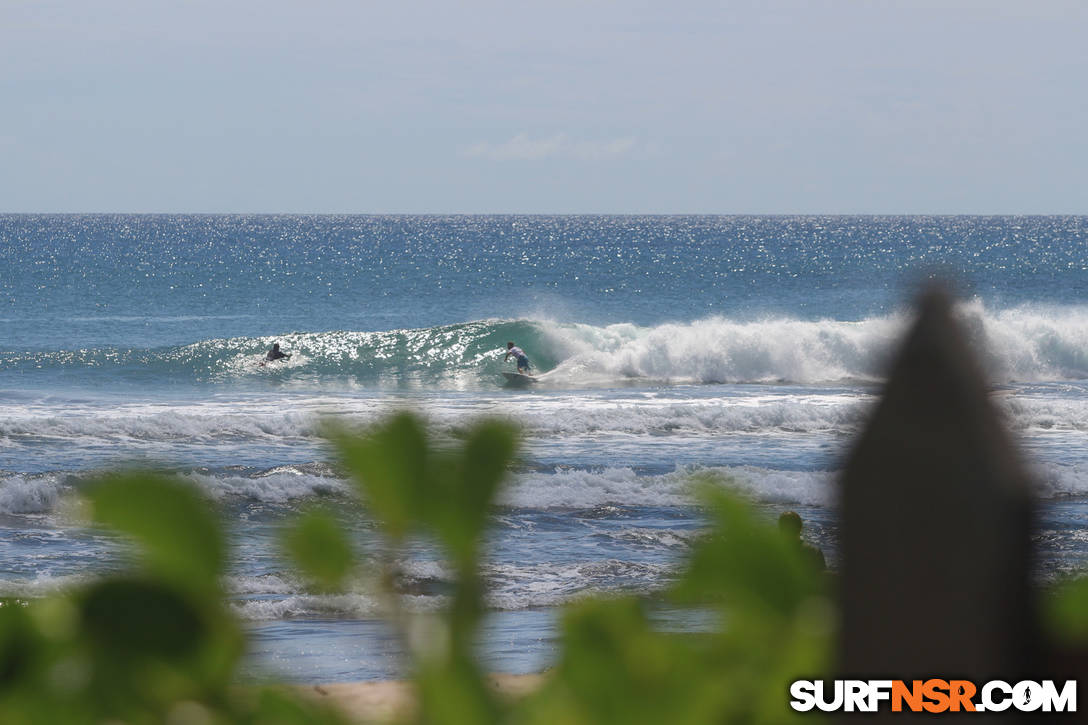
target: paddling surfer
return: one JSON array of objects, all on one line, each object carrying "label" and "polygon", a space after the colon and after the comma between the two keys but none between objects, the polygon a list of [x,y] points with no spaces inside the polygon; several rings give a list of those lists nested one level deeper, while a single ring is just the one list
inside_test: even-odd
[{"label": "paddling surfer", "polygon": [[291,355],[280,350],[279,343],[274,343],[271,349],[266,353],[266,362],[270,362],[291,357]]}]

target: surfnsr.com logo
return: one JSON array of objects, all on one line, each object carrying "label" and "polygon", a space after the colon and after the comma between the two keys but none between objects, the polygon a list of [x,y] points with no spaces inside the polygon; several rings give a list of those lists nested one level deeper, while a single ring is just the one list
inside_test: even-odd
[{"label": "surfnsr.com logo", "polygon": [[980,686],[968,680],[929,679],[925,680],[836,680],[832,682],[817,680],[796,680],[790,686],[790,705],[794,711],[805,712],[815,709],[826,712],[875,712],[879,710],[916,713],[977,712],[1002,712],[1010,709],[1023,712],[1077,712],[1077,680],[1067,680],[1060,687],[1053,680],[1008,682],[997,680],[988,681]]}]

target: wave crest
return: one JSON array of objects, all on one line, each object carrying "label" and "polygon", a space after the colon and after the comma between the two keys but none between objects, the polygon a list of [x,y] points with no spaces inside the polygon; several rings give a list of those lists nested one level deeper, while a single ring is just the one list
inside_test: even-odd
[{"label": "wave crest", "polygon": [[[515,340],[529,354],[547,382],[581,386],[606,385],[633,379],[679,383],[785,383],[818,384],[880,380],[889,356],[909,321],[905,315],[894,314],[857,320],[806,320],[784,317],[745,321],[721,317],[644,327],[626,323],[605,325],[539,320],[485,320],[418,329],[383,331],[300,332],[274,336],[206,340],[184,346],[149,349],[100,349],[69,351],[29,351],[0,354],[0,367],[11,371],[81,368],[116,371],[142,380],[155,375],[211,381],[267,377],[277,381],[338,379],[369,386],[436,386],[460,388],[494,384],[503,366],[502,355],[506,340]],[[959,304],[957,310],[971,340],[980,348],[994,382],[1034,382],[1088,379],[1088,306],[1041,307],[1032,305],[993,311],[977,300]],[[264,352],[276,341],[294,354],[290,360],[262,366]]]}]

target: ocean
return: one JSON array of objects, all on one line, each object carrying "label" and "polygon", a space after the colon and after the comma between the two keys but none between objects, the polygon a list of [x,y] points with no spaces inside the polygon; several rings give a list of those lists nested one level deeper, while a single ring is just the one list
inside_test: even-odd
[{"label": "ocean", "polygon": [[[333,466],[319,431],[327,418],[365,425],[405,406],[420,411],[438,434],[455,434],[480,416],[500,416],[522,426],[524,454],[494,512],[484,571],[490,610],[479,648],[489,670],[526,673],[548,667],[556,652],[556,617],[562,603],[593,592],[655,592],[668,585],[702,521],[687,486],[693,474],[716,473],[753,497],[769,518],[791,508],[805,519],[805,535],[837,566],[836,471],[878,392],[885,364],[908,323],[912,297],[934,277],[948,281],[958,296],[957,312],[1000,394],[993,399],[1023,448],[1039,497],[1038,579],[1086,569],[1088,542],[1088,217],[765,216],[402,216],[4,215],[0,217],[0,596],[37,597],[69,588],[121,565],[123,554],[101,532],[82,525],[66,501],[95,473],[132,464],[173,470],[217,500],[231,529],[232,554],[227,590],[252,636],[246,676],[274,675],[294,682],[334,682],[404,675],[403,651],[365,586],[335,596],[311,592],[276,553],[279,528],[295,513],[318,500],[339,509],[364,552],[382,545]],[[449,573],[438,553],[423,541],[398,561],[410,605],[423,611],[441,606]],[[543,379],[527,390],[503,387],[503,352],[508,339],[525,350]],[[280,364],[259,365],[274,341],[293,356]]]}]

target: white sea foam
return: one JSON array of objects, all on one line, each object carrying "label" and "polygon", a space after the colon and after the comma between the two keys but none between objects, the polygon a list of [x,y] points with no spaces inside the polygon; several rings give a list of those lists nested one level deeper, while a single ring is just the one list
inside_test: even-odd
[{"label": "white sea foam", "polygon": [[14,597],[32,599],[47,597],[65,593],[86,585],[98,577],[93,574],[76,574],[54,575],[48,572],[40,572],[33,578],[0,578],[0,597]]},{"label": "white sea foam", "polygon": [[1027,431],[1042,431],[1057,430],[1084,431],[1088,430],[1088,397],[1084,397],[1088,391],[1081,391],[1077,397],[1033,394],[1015,394],[995,396],[997,408],[1002,411],[1008,424],[1016,430]]},{"label": "white sea foam", "polygon": [[[609,468],[598,470],[561,469],[552,474],[539,473],[519,476],[503,494],[502,501],[509,506],[532,508],[586,509],[602,506],[684,506],[693,504],[692,481],[709,478],[761,501],[797,505],[826,507],[834,504],[836,471],[803,471],[770,469],[753,466],[729,466],[713,467],[683,466],[670,473],[655,475],[640,475],[630,468]],[[1062,462],[1047,461],[1029,463],[1036,494],[1044,498],[1088,495],[1088,462]]]},{"label": "white sea foam", "polygon": [[31,514],[48,513],[54,510],[65,487],[61,475],[57,474],[31,475],[12,475],[0,476],[0,514]]},{"label": "white sea foam", "polygon": [[[177,475],[200,488],[213,499],[226,500],[233,498],[277,504],[318,496],[351,496],[353,488],[351,483],[334,475],[324,466],[312,464],[301,466],[285,466],[244,474],[227,471],[213,472],[182,472]],[[0,473],[0,514],[24,515],[29,514],[45,514],[55,511],[65,495],[78,487],[79,479],[94,475],[93,471],[82,474],[73,474],[61,472],[35,475]]]},{"label": "white sea foam", "polygon": [[633,590],[643,593],[660,588],[674,570],[670,565],[648,562],[632,562],[612,559],[562,563],[544,563],[532,565],[501,564],[484,566],[483,573],[488,587],[487,604],[494,609],[512,610],[558,605],[576,598],[596,593],[611,592],[621,589]]},{"label": "white sea foam", "polygon": [[1088,306],[1050,306],[1028,305],[997,311],[989,310],[979,301],[962,304],[958,309],[972,337],[986,353],[991,373],[1000,381],[1037,381],[1082,380],[1088,377]]},{"label": "white sea foam", "polygon": [[[640,378],[678,382],[772,382],[819,383],[879,379],[910,318],[896,314],[854,321],[777,318],[743,322],[723,317],[649,327],[621,323],[602,327],[582,324],[542,323],[547,341],[563,360],[550,378],[583,381]],[[996,382],[1074,380],[1088,379],[1088,306],[1043,307],[1029,305],[995,311],[976,300],[957,305],[957,312]]]},{"label": "white sea foam", "polygon": [[372,617],[381,613],[378,601],[374,596],[358,593],[347,593],[334,595],[300,594],[277,598],[241,600],[232,602],[231,606],[241,618],[252,621],[265,621],[318,616],[347,616],[363,618]]},{"label": "white sea foam", "polygon": [[[834,502],[834,471],[814,470],[782,470],[751,465],[721,466],[684,465],[666,473],[648,474],[626,466],[608,466],[592,469],[567,467],[515,473],[498,499],[506,507],[540,509],[589,509],[602,506],[641,507],[682,507],[694,504],[692,482],[708,477],[763,501],[805,505],[826,506]],[[354,486],[326,467],[309,464],[244,473],[229,470],[182,472],[181,477],[194,483],[214,499],[225,501],[239,499],[275,504],[326,496],[354,497]],[[0,514],[20,515],[52,513],[72,485],[72,474],[58,473],[34,475],[0,474]],[[1041,496],[1088,495],[1088,464],[1075,459],[1054,461],[1049,453],[1044,461],[1033,465]],[[425,572],[410,572],[414,577],[427,578]]]},{"label": "white sea foam", "polygon": [[[692,504],[691,487],[693,477],[709,475],[761,499],[820,505],[828,500],[828,473],[816,471],[778,471],[751,466],[713,467],[685,466],[665,474],[643,475],[628,467],[611,467],[594,470],[559,468],[553,472],[529,472],[513,475],[511,485],[499,496],[502,505],[529,508],[591,508],[603,505],[636,506],[684,506]],[[353,485],[327,471],[314,473],[311,466],[298,467],[284,466],[248,474],[225,472],[187,472],[180,474],[216,499],[242,498],[267,503],[281,503],[317,496],[352,496]],[[0,512],[14,514],[47,513],[56,507],[64,487],[61,473],[37,476],[7,475],[0,478]]]},{"label": "white sea foam", "polygon": [[298,593],[305,588],[296,576],[279,573],[266,573],[264,574],[237,574],[228,578],[225,583],[227,591],[236,596],[255,595],[284,595]]},{"label": "white sea foam", "polygon": [[1030,470],[1037,487],[1037,492],[1044,497],[1082,496],[1088,495],[1088,463],[1074,464],[1066,464],[1051,462],[1035,462],[1030,465]]},{"label": "white sea foam", "polygon": [[[661,587],[674,570],[672,565],[648,562],[633,562],[609,558],[597,560],[526,564],[484,563],[480,570],[485,583],[487,607],[501,610],[514,610],[557,605],[588,594],[623,589],[645,592]],[[239,597],[231,605],[242,618],[255,621],[327,616],[373,617],[382,614],[383,606],[380,598],[363,586],[336,594],[318,594],[306,591],[304,585],[289,584],[278,576],[230,578],[227,589]],[[439,562],[404,560],[397,564],[401,577],[397,597],[402,605],[413,612],[433,612],[449,604],[448,590],[453,575]],[[419,592],[420,584],[437,582],[448,585],[430,587],[433,591]]]},{"label": "white sea foam", "polygon": [[686,399],[664,396],[653,398],[607,398],[535,402],[527,401],[518,407],[517,421],[531,434],[558,435],[580,435],[598,433],[612,433],[660,435],[674,433],[719,434],[741,432],[806,432],[850,430],[860,422],[871,401],[871,396],[860,394],[829,394],[825,395],[780,393],[767,395]]},{"label": "white sea foam", "polygon": [[[481,396],[473,406],[463,406],[456,400],[431,399],[424,411],[438,431],[460,430],[471,420],[488,415],[513,418],[529,435],[556,436],[613,433],[661,435],[680,432],[702,434],[773,431],[799,432],[850,429],[859,421],[871,397],[863,394],[791,394],[784,391],[777,395],[685,398],[665,395],[652,398],[619,397],[613,394],[575,396],[571,395],[526,397],[513,404],[510,397]],[[182,401],[168,405],[72,406],[66,409],[0,405],[0,439],[8,444],[69,441],[77,445],[126,447],[134,450],[157,443],[194,446],[283,445],[314,445],[319,439],[324,417],[335,411],[340,419],[359,426],[373,423],[389,411],[372,400],[343,397],[335,403],[314,400],[290,401],[290,412],[268,410],[286,405],[283,401],[240,402],[232,409],[223,404],[210,406]]]},{"label": "white sea foam", "polygon": [[[576,436],[613,433],[634,435],[843,432],[858,428],[875,397],[869,394],[791,394],[784,390],[780,393],[756,396],[682,398],[665,395],[642,399],[612,396],[540,396],[516,401],[484,398],[470,410],[434,401],[424,410],[438,431],[457,430],[480,415],[507,417],[519,424],[528,436]],[[129,446],[133,451],[150,444],[225,446],[252,444],[282,446],[317,444],[327,407],[307,409],[305,403],[292,404],[292,412],[271,414],[266,412],[197,413],[197,407],[180,402],[173,411],[149,414],[125,407],[79,410],[42,416],[10,406],[0,406],[0,443],[10,448],[24,441],[69,442],[76,445]],[[994,398],[1012,427],[1023,428],[1088,430],[1088,396],[1018,393]],[[344,399],[341,418],[359,426],[375,422],[386,412],[370,403]]]},{"label": "white sea foam", "polygon": [[272,470],[249,475],[211,474],[190,472],[182,474],[182,478],[192,481],[214,498],[219,499],[232,497],[248,499],[268,503],[283,503],[302,498],[329,495],[348,495],[352,491],[350,482],[333,476],[305,472],[289,466],[283,466]]},{"label": "white sea foam", "polygon": [[600,470],[560,469],[554,473],[521,475],[500,498],[506,505],[529,508],[590,508],[603,505],[638,506],[687,506],[693,504],[693,481],[709,476],[730,486],[764,500],[816,505],[826,505],[830,498],[830,473],[819,471],[778,471],[749,466],[700,467],[688,466],[662,475],[639,475],[635,470],[624,467],[613,467]]},{"label": "white sea foam", "polygon": [[94,439],[130,442],[165,440],[195,443],[237,440],[282,439],[316,436],[317,420],[313,414],[290,412],[276,415],[218,414],[194,414],[175,410],[146,413],[123,406],[111,409],[103,407],[93,410],[62,413],[54,410],[47,416],[22,415],[0,418],[0,436],[11,438],[18,436],[81,439]]},{"label": "white sea foam", "polygon": [[856,322],[777,319],[754,322],[739,322],[719,317],[687,323],[642,327],[624,323],[602,327],[583,325],[549,325],[546,331],[549,341],[565,358],[551,377],[585,381],[598,379],[635,378],[699,383],[778,382],[813,382],[875,379],[880,375],[885,354],[904,326],[898,317],[882,317]]}]

